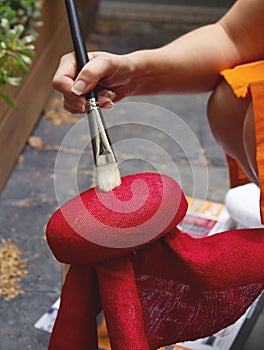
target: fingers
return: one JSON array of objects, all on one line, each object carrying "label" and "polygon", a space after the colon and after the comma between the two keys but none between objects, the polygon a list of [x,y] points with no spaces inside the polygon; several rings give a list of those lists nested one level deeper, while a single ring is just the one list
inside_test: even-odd
[{"label": "fingers", "polygon": [[66,98],[64,98],[63,107],[68,111],[73,114],[82,114],[86,112],[86,102],[85,104],[81,104],[79,105]]},{"label": "fingers", "polygon": [[71,93],[70,91],[72,86],[73,85],[76,74],[76,66],[75,57],[73,53],[72,53],[64,55],[61,59],[60,63],[54,76],[53,81],[53,85],[54,89],[55,89],[63,94],[68,96],[72,94]]},{"label": "fingers", "polygon": [[[85,65],[76,78],[76,72],[77,68],[74,53],[67,54],[62,57],[58,68],[53,79],[53,87],[64,95],[64,108],[70,112],[76,114],[86,113],[87,105],[84,95],[97,87],[98,101],[101,108],[110,108],[113,106],[113,102],[118,99],[116,93],[112,91],[112,87],[113,79],[112,78],[118,69],[119,60],[118,56],[106,53],[99,53],[93,53],[89,55],[90,60],[89,63]],[[118,81],[115,87],[114,85],[113,88],[118,88]]]},{"label": "fingers", "polygon": [[[116,96],[117,95],[113,92],[108,90],[104,90],[99,92],[98,97],[98,102],[100,107],[103,108],[108,109],[113,107],[114,105],[114,100]],[[81,114],[86,113],[87,109],[86,102],[85,100],[85,104],[80,104],[74,100],[70,99],[71,98],[64,97],[64,103],[63,105],[65,109],[74,114]]]},{"label": "fingers", "polygon": [[70,53],[65,55],[61,58],[60,63],[54,76],[52,82],[54,89],[60,92],[64,95],[64,108],[70,112],[76,114],[80,114],[85,112],[86,106],[86,101],[83,95],[79,97],[71,92],[72,85],[73,85],[76,74],[76,68],[75,55],[72,53]]},{"label": "fingers", "polygon": [[95,89],[98,84],[105,82],[107,78],[112,76],[117,69],[116,65],[117,58],[113,55],[105,53],[94,53],[91,57],[90,62],[84,66],[78,75],[71,89],[72,92],[78,96],[80,96]]},{"label": "fingers", "polygon": [[114,102],[117,96],[115,92],[108,90],[100,90],[102,91],[98,92],[98,102],[100,107],[108,109],[113,107],[114,106]]}]

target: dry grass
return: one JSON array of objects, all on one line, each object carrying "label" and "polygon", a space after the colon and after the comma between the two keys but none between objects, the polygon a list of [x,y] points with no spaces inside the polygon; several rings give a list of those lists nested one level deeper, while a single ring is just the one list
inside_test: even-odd
[{"label": "dry grass", "polygon": [[28,272],[25,268],[27,264],[27,261],[21,259],[21,250],[13,243],[12,239],[6,239],[0,238],[0,296],[3,296],[5,300],[10,300],[14,298],[20,294],[24,294],[24,291],[20,288],[20,283],[23,277],[27,275]]}]

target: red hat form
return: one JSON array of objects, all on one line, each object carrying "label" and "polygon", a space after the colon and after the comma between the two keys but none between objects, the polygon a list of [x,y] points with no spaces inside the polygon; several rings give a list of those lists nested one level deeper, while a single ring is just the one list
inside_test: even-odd
[{"label": "red hat form", "polygon": [[62,290],[61,304],[50,340],[49,350],[98,350],[96,317],[102,309],[105,316],[112,350],[142,350],[153,349],[178,342],[200,338],[211,335],[236,321],[242,315],[264,288],[264,229],[234,230],[203,238],[198,239],[180,231],[177,227],[187,211],[187,202],[179,185],[170,177],[154,173],[144,173],[123,177],[121,186],[108,193],[100,193],[94,188],[88,190],[66,203],[54,213],[49,222],[46,231],[48,243],[56,258],[60,261],[71,265]]}]

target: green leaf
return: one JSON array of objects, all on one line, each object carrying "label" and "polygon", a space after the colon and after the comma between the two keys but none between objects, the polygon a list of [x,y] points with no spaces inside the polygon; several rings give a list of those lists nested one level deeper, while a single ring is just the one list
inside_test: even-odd
[{"label": "green leaf", "polygon": [[13,102],[8,93],[8,85],[18,86],[21,82],[23,77],[29,72],[31,62],[35,54],[35,49],[34,42],[37,36],[34,26],[38,26],[42,24],[39,20],[40,16],[40,8],[38,4],[39,0],[1,0],[0,11],[0,91],[0,97],[11,106]]},{"label": "green leaf", "polygon": [[30,65],[32,61],[30,57],[28,55],[20,53],[22,54],[19,55],[22,60],[28,65]]},{"label": "green leaf", "polygon": [[7,83],[13,86],[19,86],[22,80],[22,78],[20,77],[8,77],[7,79]]},{"label": "green leaf", "polygon": [[36,38],[34,37],[36,36],[31,35],[27,35],[21,38],[21,43],[23,43],[23,45],[24,45],[34,42]]}]

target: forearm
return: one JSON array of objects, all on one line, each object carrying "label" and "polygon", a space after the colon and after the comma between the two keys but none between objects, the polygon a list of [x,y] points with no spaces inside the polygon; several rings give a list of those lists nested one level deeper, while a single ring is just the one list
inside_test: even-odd
[{"label": "forearm", "polygon": [[135,68],[131,83],[135,89],[133,94],[138,95],[142,94],[171,93],[183,93],[204,92],[212,90],[218,81],[221,70],[235,65],[241,63],[241,58],[236,48],[221,25],[217,24],[206,26],[189,33],[167,45],[161,48],[153,50],[138,51],[130,54],[128,56]]},{"label": "forearm", "polygon": [[135,94],[163,93],[185,93],[209,91],[213,89],[219,78],[219,74],[223,69],[232,67],[236,65],[259,60],[264,58],[264,44],[263,40],[264,32],[263,20],[264,14],[264,0],[238,0],[230,10],[217,23],[205,26],[191,32],[183,36],[169,44],[159,49],[132,53],[130,57],[135,63],[135,74],[133,83],[136,87]]},{"label": "forearm", "polygon": [[124,55],[117,55],[101,52],[93,52],[90,56],[90,61],[82,70],[76,78],[76,64],[73,54],[65,55],[62,59],[53,80],[53,86],[64,94],[65,98],[64,104],[67,109],[74,113],[84,110],[86,101],[83,95],[98,86],[100,103],[105,106],[122,99],[127,96],[137,95],[194,93],[205,92],[213,90],[220,78],[220,72],[224,69],[233,67],[240,64],[256,61],[264,58],[264,28],[263,24],[264,12],[264,0],[238,0],[230,10],[217,23],[205,26],[193,31],[158,49],[138,51]]}]

